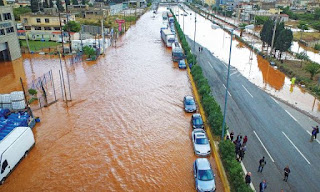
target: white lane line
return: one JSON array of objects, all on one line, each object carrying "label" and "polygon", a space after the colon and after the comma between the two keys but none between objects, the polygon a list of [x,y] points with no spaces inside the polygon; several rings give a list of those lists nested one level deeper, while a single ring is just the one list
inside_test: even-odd
[{"label": "white lane line", "polygon": [[[307,130],[306,131],[311,137],[312,134]],[[315,141],[319,144],[320,144],[320,141],[318,140]]]},{"label": "white lane line", "polygon": [[231,76],[237,73],[239,71],[236,71],[231,74],[229,75]]},{"label": "white lane line", "polygon": [[213,68],[212,64],[208,61],[208,63],[212,69],[213,69]]},{"label": "white lane line", "polygon": [[280,103],[275,99],[272,97],[271,97],[278,105]]},{"label": "white lane line", "polygon": [[252,98],[253,98],[253,97],[247,89],[242,85],[242,86]]},{"label": "white lane line", "polygon": [[261,144],[263,148],[264,148],[270,158],[272,162],[276,162],[274,160],[264,145],[259,137],[255,131],[253,131],[257,138]]},{"label": "white lane line", "polygon": [[[243,170],[246,176],[247,172],[247,171],[242,161],[241,163],[240,163]],[[251,189],[254,191],[256,191],[252,182],[250,184]]]},{"label": "white lane line", "polygon": [[289,141],[300,154],[307,162],[309,165],[311,164],[308,160],[301,152],[296,146],[288,137],[284,132],[282,132],[283,134]]},{"label": "white lane line", "polygon": [[295,117],[286,110],[285,110],[289,116],[290,116],[297,122],[298,122],[296,118],[295,120]]},{"label": "white lane line", "polygon": [[[229,91],[228,92],[229,96],[232,97]],[[223,85],[226,90],[226,87],[223,83]]]}]

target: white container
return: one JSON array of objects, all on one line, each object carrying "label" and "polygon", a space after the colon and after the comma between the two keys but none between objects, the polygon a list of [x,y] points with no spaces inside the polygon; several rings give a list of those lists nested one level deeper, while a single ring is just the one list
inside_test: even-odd
[{"label": "white container", "polygon": [[2,97],[2,104],[10,104],[11,103],[11,99],[10,94],[3,94]]},{"label": "white container", "polygon": [[12,110],[20,110],[25,109],[26,105],[24,100],[20,100],[22,101],[16,101],[12,102]]},{"label": "white container", "polygon": [[1,93],[0,95],[0,106],[2,103],[2,97],[3,97]]},{"label": "white container", "polygon": [[2,104],[2,108],[12,110],[12,106],[10,102],[9,104]]},{"label": "white container", "polygon": [[11,102],[15,101],[19,101],[24,100],[24,95],[23,91],[15,91],[10,93]]}]

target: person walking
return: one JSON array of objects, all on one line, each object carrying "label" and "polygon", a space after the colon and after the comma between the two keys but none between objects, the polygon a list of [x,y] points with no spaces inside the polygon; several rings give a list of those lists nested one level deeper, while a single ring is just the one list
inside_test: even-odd
[{"label": "person walking", "polygon": [[231,141],[233,141],[234,136],[234,132],[232,131],[231,130],[230,137]]},{"label": "person walking", "polygon": [[260,192],[264,192],[267,187],[267,185],[266,180],[263,180],[260,184],[259,186],[260,190]]},{"label": "person walking", "polygon": [[250,185],[251,181],[251,172],[248,172],[245,177],[245,181],[247,185]]},{"label": "person walking", "polygon": [[246,145],[246,144],[248,140],[247,136],[246,134],[243,140],[243,146]]},{"label": "person walking", "polygon": [[290,171],[291,173],[289,166],[286,166],[284,169],[284,179],[282,179],[286,182],[287,182]]},{"label": "person walking", "polygon": [[262,172],[264,167],[266,164],[265,158],[263,155],[263,158],[259,160],[259,163],[258,172]]},{"label": "person walking", "polygon": [[316,137],[317,132],[316,134],[317,130],[317,129],[313,127],[313,129],[311,133],[311,138],[310,142],[314,142],[313,141]]}]

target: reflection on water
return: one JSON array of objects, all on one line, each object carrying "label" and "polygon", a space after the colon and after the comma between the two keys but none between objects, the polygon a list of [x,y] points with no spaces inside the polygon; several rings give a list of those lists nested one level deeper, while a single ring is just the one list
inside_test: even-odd
[{"label": "reflection on water", "polygon": [[[262,88],[267,92],[277,97],[282,100],[287,102],[307,112],[316,117],[320,118],[320,109],[312,107],[314,102],[314,96],[307,93],[298,86],[291,87],[291,80],[279,71],[269,66],[269,62],[251,51],[251,50],[237,42],[232,44],[232,48],[231,65],[238,69],[238,71],[256,85]],[[218,58],[227,64],[229,58],[230,40],[230,35],[221,29],[211,29],[212,22],[196,14],[196,41],[204,47],[205,47]],[[195,13],[188,8],[186,8],[188,12],[192,12],[192,16],[188,15],[185,19],[189,21],[184,25],[184,31],[186,35],[193,39],[195,28]],[[316,105],[320,104],[319,100],[315,100]],[[179,24],[183,26],[181,19]]]},{"label": "reflection on water", "polygon": [[[186,71],[174,69],[171,59],[171,53],[160,40],[159,28],[162,21],[161,10],[154,19],[150,18],[153,14],[149,12],[142,16],[135,26],[131,27],[128,32],[117,41],[117,47],[108,49],[105,56],[101,57],[95,62],[84,62],[71,65],[66,59],[66,66],[63,70],[69,70],[73,100],[67,108],[63,101],[58,87],[59,102],[46,108],[35,111],[35,115],[41,117],[41,123],[33,129],[35,136],[36,144],[30,154],[13,172],[4,185],[0,187],[0,191],[134,191],[168,191],[173,189],[180,191],[194,191],[194,180],[192,172],[192,164],[195,159],[190,137],[191,133],[190,119],[192,114],[185,114],[182,105],[182,98],[188,94],[192,94]],[[0,84],[1,92],[10,92],[12,86],[3,85],[5,77],[17,81],[16,76],[22,76],[21,72],[13,67],[16,63],[26,74],[24,78],[28,82],[52,69],[56,85],[60,83],[58,73],[60,66],[58,56],[24,55],[24,58],[14,63],[4,65],[0,64],[1,69],[7,69],[7,75],[1,75]],[[216,170],[213,158],[209,158],[215,170],[218,190],[222,191],[221,183]]]}]

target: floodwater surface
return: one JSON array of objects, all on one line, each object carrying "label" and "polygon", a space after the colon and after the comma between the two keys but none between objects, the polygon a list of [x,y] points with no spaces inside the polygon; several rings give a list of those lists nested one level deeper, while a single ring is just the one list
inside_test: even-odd
[{"label": "floodwater surface", "polygon": [[[60,84],[58,72],[60,65],[58,56],[25,55],[20,59],[13,62],[0,63],[0,94],[22,89],[18,78],[23,77],[24,83],[30,85],[31,81],[52,69],[53,77],[56,87],[58,102],[47,107],[33,112],[41,118],[41,122],[33,130],[35,136],[36,144],[26,159],[21,162],[0,188],[1,191],[13,192],[18,191],[170,191],[195,191],[192,164],[196,158],[193,151],[191,140],[191,127],[190,122],[191,114],[184,113],[182,101],[184,96],[192,93],[186,70],[179,70],[171,60],[171,50],[166,48],[160,38],[161,12],[153,20],[152,13],[148,12],[141,17],[136,24],[123,36],[117,41],[116,46],[108,49],[105,56],[100,57],[96,62],[82,62],[71,65],[66,61],[67,70],[70,76],[70,82],[73,101],[66,105],[61,98]],[[214,159],[209,157],[216,174],[217,191],[222,191],[221,183],[215,166]],[[66,75],[66,68],[63,60],[63,70]]]}]

